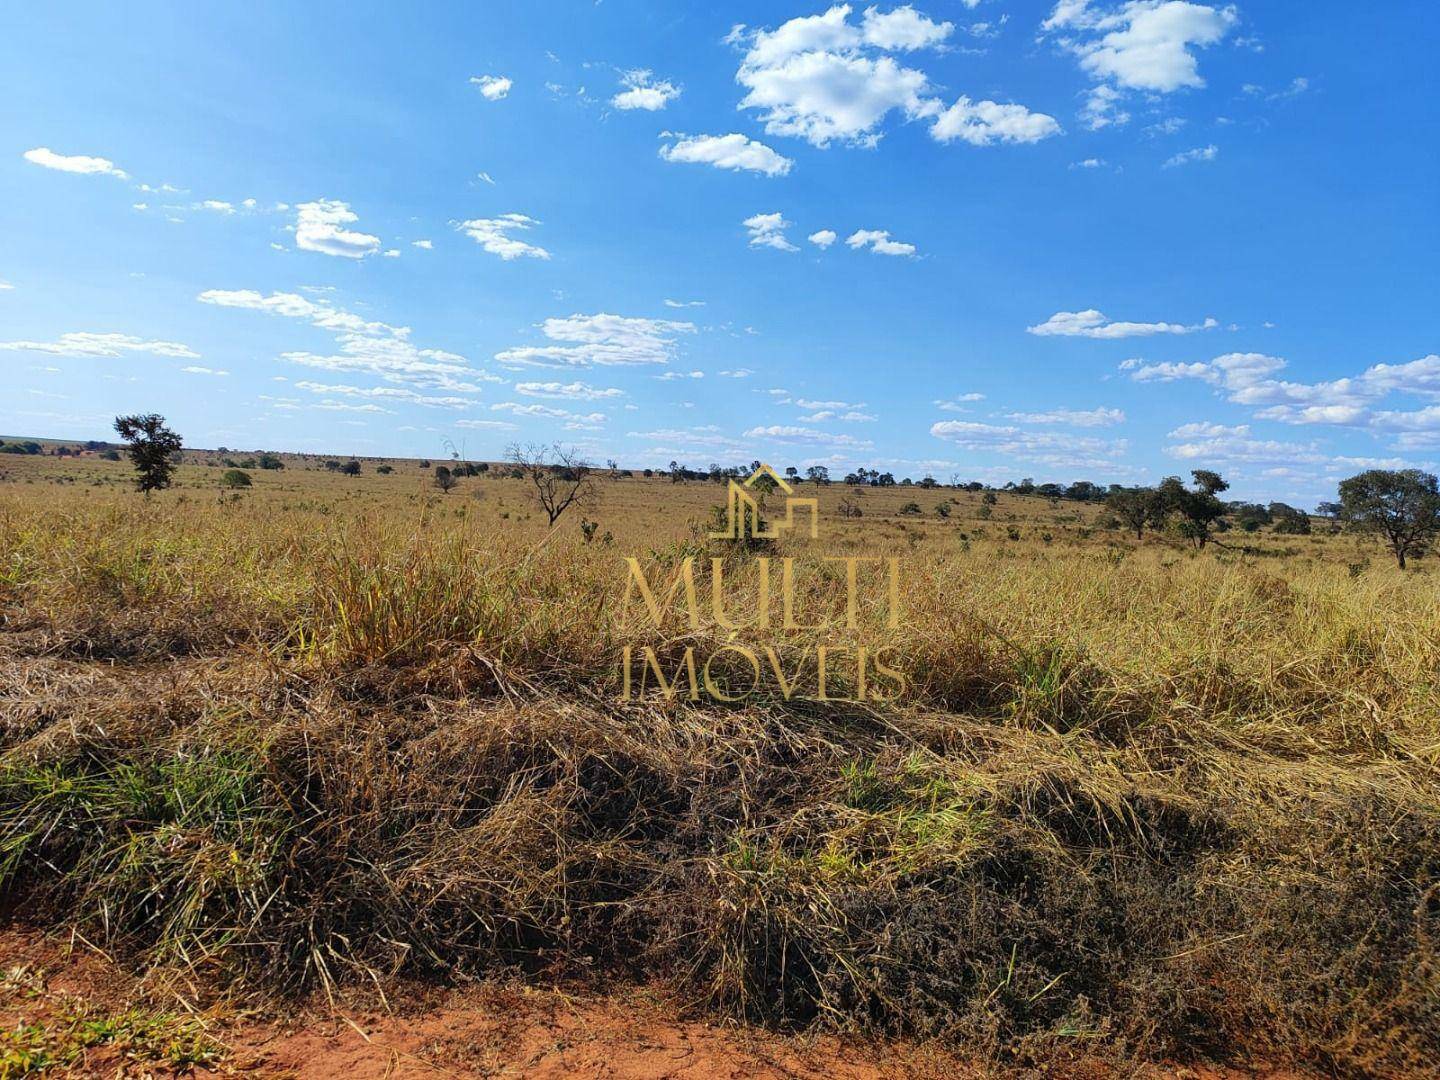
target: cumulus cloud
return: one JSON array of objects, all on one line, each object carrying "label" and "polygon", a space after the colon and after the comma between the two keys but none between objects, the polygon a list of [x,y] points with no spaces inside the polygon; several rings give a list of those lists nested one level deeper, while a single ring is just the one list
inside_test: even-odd
[{"label": "cumulus cloud", "polygon": [[872,447],[873,443],[868,440],[862,440],[846,434],[786,425],[755,426],[744,432],[743,439],[762,440],[787,444],[814,444],[859,449]]},{"label": "cumulus cloud", "polygon": [[523,256],[548,260],[551,254],[545,249],[522,240],[511,234],[528,231],[540,222],[524,214],[508,213],[492,219],[473,219],[462,222],[456,227],[480,244],[486,252],[499,256],[502,260],[510,261]]},{"label": "cumulus cloud", "polygon": [[1033,143],[1060,133],[1061,127],[1054,118],[1042,113],[1036,113],[1018,104],[1001,104],[988,100],[973,102],[963,95],[949,108],[938,114],[932,127],[932,136],[943,143],[958,139],[977,146],[987,146],[997,142],[1012,143]]},{"label": "cumulus cloud", "polygon": [[1274,462],[1317,464],[1326,462],[1327,458],[1316,443],[1299,443],[1258,438],[1252,435],[1248,425],[1229,426],[1207,423],[1195,423],[1182,426],[1169,433],[1168,438],[1181,441],[1170,442],[1164,449],[1170,456],[1186,461],[1200,461],[1217,464],[1258,464]]},{"label": "cumulus cloud", "polygon": [[694,324],[689,322],[626,317],[605,313],[545,319],[540,328],[546,338],[559,344],[513,347],[496,354],[495,359],[502,364],[565,367],[658,364],[667,364],[675,357],[677,349],[676,335],[696,332]]},{"label": "cumulus cloud", "polygon": [[652,72],[644,69],[636,69],[622,73],[621,82],[625,89],[611,97],[611,105],[623,110],[659,111],[681,94],[681,90],[668,80],[655,80]]},{"label": "cumulus cloud", "polygon": [[1010,425],[998,425],[972,421],[948,420],[936,422],[930,429],[932,436],[951,442],[968,451],[997,453],[1023,460],[1060,467],[1078,467],[1101,468],[1113,467],[1115,460],[1125,454],[1128,445],[1125,440],[1106,440],[1095,437],[1044,431],[1038,432]]},{"label": "cumulus cloud", "polygon": [[1118,408],[1097,407],[1089,410],[1078,410],[1063,408],[1040,412],[1015,412],[1006,414],[1006,419],[1019,423],[1038,425],[1056,424],[1083,427],[1096,427],[1113,426],[1125,422],[1126,414]]},{"label": "cumulus cloud", "polygon": [[718,168],[756,172],[772,177],[787,175],[793,165],[793,161],[784,157],[764,144],[736,132],[722,136],[704,135],[678,137],[676,142],[662,146],[659,152],[661,159],[674,163],[707,164]]},{"label": "cumulus cloud", "polygon": [[471,77],[469,81],[478,88],[481,95],[488,101],[497,101],[507,97],[513,85],[512,81],[509,77],[491,75],[487,75]]},{"label": "cumulus cloud", "polygon": [[1164,168],[1172,168],[1198,162],[1207,162],[1215,160],[1220,150],[1213,143],[1204,147],[1196,148],[1178,153],[1166,160],[1163,165]]},{"label": "cumulus cloud", "polygon": [[749,238],[748,242],[750,247],[767,247],[787,252],[793,252],[800,250],[786,238],[785,231],[791,224],[778,212],[753,215],[742,223],[748,232]]},{"label": "cumulus cloud", "polygon": [[846,238],[846,244],[853,249],[869,248],[874,253],[892,256],[913,256],[917,250],[913,244],[891,241],[889,231],[860,229]]},{"label": "cumulus cloud", "polygon": [[829,229],[822,229],[809,235],[807,239],[812,244],[822,249],[826,249],[834,243],[837,238],[836,232]]},{"label": "cumulus cloud", "polygon": [[400,402],[426,407],[458,410],[474,407],[477,403],[471,399],[457,396],[439,396],[422,394],[410,389],[401,387],[360,387],[344,384],[324,384],[311,381],[300,381],[293,384],[300,390],[321,395],[336,395],[342,397],[358,397]]},{"label": "cumulus cloud", "polygon": [[1260,353],[1229,353],[1209,361],[1186,363],[1151,363],[1138,359],[1127,360],[1120,366],[1136,382],[1149,383],[1194,379],[1212,386],[1234,404],[1256,408],[1255,417],[1293,425],[1330,425],[1366,428],[1376,433],[1399,435],[1397,445],[1416,446],[1415,432],[1440,432],[1440,408],[1432,405],[1412,410],[1376,410],[1375,405],[1394,393],[1434,400],[1440,393],[1440,355],[1432,354],[1404,364],[1376,364],[1357,375],[1310,383],[1293,382],[1278,376],[1288,365],[1284,359]]},{"label": "cumulus cloud", "polygon": [[1240,21],[1235,6],[1209,6],[1184,0],[1128,0],[1112,8],[1099,7],[1089,0],[1059,0],[1042,26],[1042,32],[1054,34],[1059,45],[1073,55],[1095,84],[1083,116],[1094,129],[1129,119],[1117,105],[1125,92],[1168,93],[1206,85],[1199,71],[1197,50],[1219,43]]},{"label": "cumulus cloud", "polygon": [[959,138],[978,146],[999,141],[1030,142],[1060,131],[1054,120],[1016,105],[1002,105],[989,101],[974,103],[963,97],[947,109],[924,72],[898,62],[892,54],[940,46],[953,34],[953,23],[935,21],[908,4],[886,13],[869,7],[858,23],[851,21],[851,5],[834,5],[823,14],[794,18],[772,30],[733,29],[726,41],[746,48],[735,80],[747,91],[739,108],[756,110],[768,134],[801,138],[821,148],[834,143],[874,147],[882,136],[882,125],[893,113],[908,121],[930,120],[932,136],[943,143]]},{"label": "cumulus cloud", "polygon": [[419,348],[409,340],[411,329],[370,320],[330,305],[295,294],[274,292],[265,295],[253,290],[205,290],[196,298],[199,302],[219,307],[259,312],[279,317],[304,321],[333,335],[339,351],[330,355],[299,351],[283,352],[281,360],[333,372],[369,373],[391,383],[406,383],[458,393],[472,393],[481,389],[472,380],[497,381],[495,377],[472,369],[464,357],[442,350]]},{"label": "cumulus cloud", "polygon": [[200,355],[182,343],[148,339],[117,333],[70,332],[62,334],[54,341],[20,340],[0,343],[0,350],[37,352],[70,357],[114,358],[133,353],[148,354],[165,358],[198,359]]},{"label": "cumulus cloud", "polygon": [[569,383],[551,382],[519,382],[514,385],[514,391],[520,395],[550,399],[575,400],[599,400],[624,396],[624,392],[616,388],[595,387],[579,381]]},{"label": "cumulus cloud", "polygon": [[1218,321],[1208,317],[1200,324],[1181,324],[1165,322],[1138,322],[1112,321],[1098,310],[1088,309],[1080,312],[1057,312],[1043,323],[1026,328],[1028,333],[1038,336],[1059,336],[1113,339],[1162,334],[1187,334],[1219,327]]},{"label": "cumulus cloud", "polygon": [[326,199],[296,205],[297,218],[295,229],[296,246],[300,249],[334,256],[357,259],[373,254],[381,248],[379,237],[344,228],[359,219],[346,202]]},{"label": "cumulus cloud", "polygon": [[958,412],[969,412],[967,406],[985,399],[985,394],[974,392],[958,394],[950,399],[935,399],[932,404],[943,411]]},{"label": "cumulus cloud", "polygon": [[584,414],[579,414],[555,407],[531,403],[503,402],[490,406],[493,411],[505,411],[518,416],[565,420],[584,425],[600,424],[607,420],[606,414],[595,412]]},{"label": "cumulus cloud", "polygon": [[59,154],[46,147],[39,147],[24,152],[23,156],[26,161],[51,170],[88,175],[108,175],[124,180],[129,178],[128,174],[108,159],[96,156]]}]

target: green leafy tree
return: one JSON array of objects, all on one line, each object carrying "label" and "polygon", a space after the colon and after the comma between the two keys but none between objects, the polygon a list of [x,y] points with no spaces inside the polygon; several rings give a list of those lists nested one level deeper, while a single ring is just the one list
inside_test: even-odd
[{"label": "green leafy tree", "polygon": [[223,487],[235,489],[252,487],[252,477],[242,469],[233,468],[225,471],[220,478],[220,482]]},{"label": "green leafy tree", "polygon": [[1134,530],[1137,540],[1143,538],[1143,531],[1146,526],[1155,524],[1158,517],[1163,519],[1160,497],[1154,488],[1132,487],[1112,491],[1105,497],[1105,505],[1125,526]]},{"label": "green leafy tree", "polygon": [[447,466],[441,465],[434,468],[434,485],[443,493],[447,493],[455,487],[458,482]]},{"label": "green leafy tree", "polygon": [[1194,470],[1192,474],[1192,487],[1187,489],[1178,477],[1167,477],[1158,488],[1159,505],[1168,516],[1178,517],[1178,531],[1199,549],[1203,549],[1211,538],[1212,531],[1225,516],[1228,507],[1217,497],[1230,486],[1219,474],[1210,470]]},{"label": "green leafy tree", "polygon": [[1406,567],[1408,559],[1421,557],[1428,550],[1440,528],[1440,496],[1436,476],[1417,469],[1403,470],[1370,470],[1342,481],[1339,486],[1341,518],[1353,526],[1380,536],[1390,548],[1402,570]]},{"label": "green leafy tree", "polygon": [[170,487],[177,457],[183,446],[181,436],[166,427],[164,417],[158,414],[138,414],[115,418],[114,429],[127,444],[126,451],[137,473],[136,481],[137,489],[148,496],[151,491]]}]

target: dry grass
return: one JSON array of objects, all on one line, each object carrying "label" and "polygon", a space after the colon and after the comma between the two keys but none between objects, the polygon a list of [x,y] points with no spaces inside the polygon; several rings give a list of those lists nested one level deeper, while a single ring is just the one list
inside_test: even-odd
[{"label": "dry grass", "polygon": [[[148,962],[184,965],[210,979],[285,990],[407,973],[446,978],[513,967],[663,980],[694,1005],[774,1023],[937,1035],[998,1058],[1047,1061],[1078,1048],[1133,1059],[1180,1056],[1281,1057],[1355,1075],[1419,1074],[1440,1057],[1440,597],[1430,568],[1403,574],[1349,536],[1265,537],[1199,556],[1157,538],[1141,544],[1098,526],[1093,510],[1005,496],[984,521],[979,497],[947,491],[866,493],[859,522],[833,516],[842,488],[822,493],[824,539],[782,547],[800,566],[805,610],[834,609],[844,585],[819,554],[903,556],[902,627],[867,626],[867,640],[893,645],[914,685],[902,702],[877,706],[757,696],[738,706],[615,700],[621,642],[706,653],[733,638],[720,626],[647,628],[619,609],[625,554],[674,565],[720,492],[707,484],[606,482],[595,517],[614,542],[582,544],[576,520],[547,536],[519,481],[469,480],[447,497],[426,489],[414,463],[352,480],[292,465],[235,499],[213,486],[219,469],[187,464],[181,489],[146,500],[122,492],[118,466],[48,460],[9,462],[0,491],[0,878],[10,905],[41,922],[72,923]],[[824,634],[738,632],[798,658]],[[755,560],[727,553],[725,567],[741,598],[757,573]],[[951,518],[906,519],[899,507],[954,498]]]}]

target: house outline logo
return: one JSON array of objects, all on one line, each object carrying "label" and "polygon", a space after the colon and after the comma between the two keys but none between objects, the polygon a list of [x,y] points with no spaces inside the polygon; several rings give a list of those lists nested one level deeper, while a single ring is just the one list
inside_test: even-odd
[{"label": "house outline logo", "polygon": [[[796,529],[796,510],[809,510],[809,539],[818,539],[818,499],[813,497],[798,497],[793,494],[794,488],[769,465],[762,462],[742,484],[733,479],[728,481],[726,509],[726,528],[722,531],[709,533],[710,538],[737,540],[747,537],[772,540],[780,538],[782,532]],[[764,527],[760,513],[761,500],[750,492],[761,476],[768,476],[786,497],[785,517],[768,528]]]}]

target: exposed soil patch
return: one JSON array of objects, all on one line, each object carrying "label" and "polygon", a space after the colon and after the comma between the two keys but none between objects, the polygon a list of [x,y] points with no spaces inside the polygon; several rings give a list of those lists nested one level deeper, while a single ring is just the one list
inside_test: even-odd
[{"label": "exposed soil patch", "polygon": [[[139,1043],[123,1040],[78,1048],[73,1059],[6,1075],[145,1076],[169,1075],[294,1077],[298,1080],[361,1080],[365,1078],[506,1077],[553,1078],[764,1078],[768,1080],[865,1080],[887,1077],[1057,1076],[1099,1080],[1122,1075],[1168,1080],[1237,1080],[1241,1077],[1293,1080],[1308,1074],[1273,1068],[1251,1070],[1152,1066],[1136,1071],[1087,1057],[1041,1069],[995,1070],[930,1043],[849,1041],[829,1036],[792,1037],[742,1025],[712,1024],[680,1018],[675,1003],[646,990],[607,993],[484,984],[449,991],[417,986],[387,1012],[374,1001],[329,1004],[317,999],[282,1015],[258,1015],[233,1003],[214,1004],[204,1011],[185,1006],[183,990],[158,975],[137,979],[82,942],[12,926],[0,932],[0,958],[8,972],[0,997],[0,1029],[9,1039],[21,1028],[46,1031],[58,1045],[79,1014],[97,1024],[120,1016],[141,1017],[169,1035]],[[199,1064],[165,1059],[182,1028],[213,1046],[214,1060]]]}]

